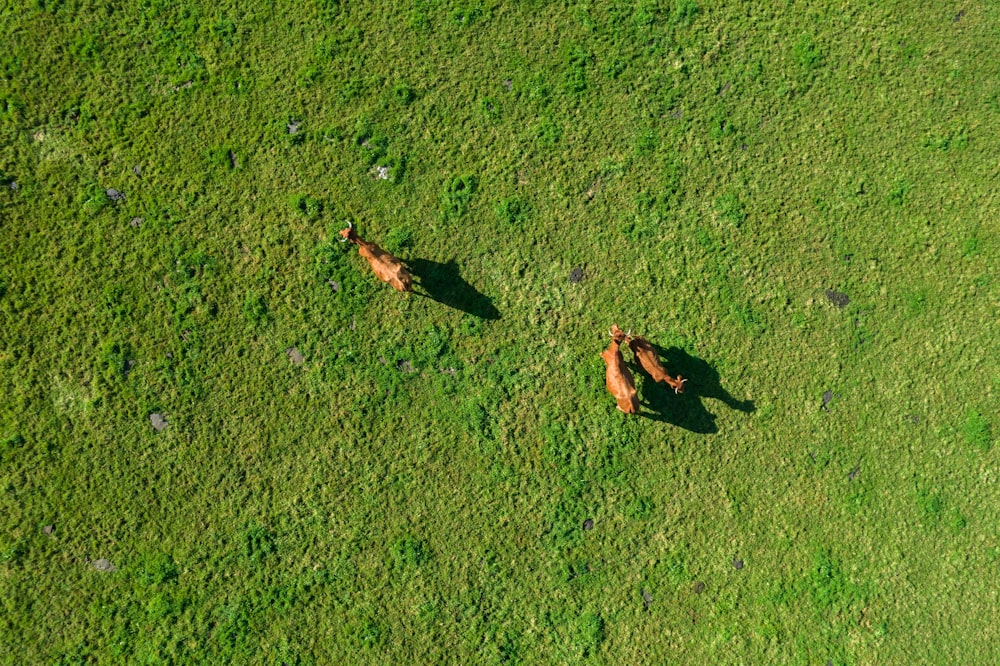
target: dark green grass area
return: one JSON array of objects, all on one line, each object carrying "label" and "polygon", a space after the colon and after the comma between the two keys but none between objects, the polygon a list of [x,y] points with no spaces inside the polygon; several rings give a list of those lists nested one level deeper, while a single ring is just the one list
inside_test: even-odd
[{"label": "dark green grass area", "polygon": [[[511,2],[120,3],[40,0],[0,6],[0,647],[0,663],[524,663],[995,663],[1000,642],[1000,459],[998,455],[1000,203],[1000,11],[993,3]],[[690,380],[681,397],[635,371],[643,413],[625,417],[605,390],[602,352],[612,322],[650,339],[669,370]],[[419,294],[399,294],[378,282],[353,247],[336,241],[347,221],[411,265]]]}]

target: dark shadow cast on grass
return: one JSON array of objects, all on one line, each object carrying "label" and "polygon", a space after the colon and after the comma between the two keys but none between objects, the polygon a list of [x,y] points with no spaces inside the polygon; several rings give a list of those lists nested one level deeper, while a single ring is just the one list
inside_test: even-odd
[{"label": "dark shadow cast on grass", "polygon": [[414,292],[428,297],[447,306],[480,318],[490,320],[500,319],[500,314],[490,298],[482,294],[460,276],[458,264],[453,260],[443,263],[425,259],[410,259],[406,262],[413,276],[417,279],[419,287],[426,293]]},{"label": "dark shadow cast on grass", "polygon": [[688,380],[683,393],[677,394],[668,386],[654,382],[642,369],[637,370],[643,375],[643,395],[647,409],[639,413],[644,417],[669,423],[696,433],[709,434],[717,433],[716,416],[707,409],[703,399],[712,398],[720,401],[728,407],[748,414],[756,409],[752,400],[739,401],[722,387],[719,374],[709,363],[675,347],[667,349],[652,345],[668,370],[673,375],[680,375]]}]

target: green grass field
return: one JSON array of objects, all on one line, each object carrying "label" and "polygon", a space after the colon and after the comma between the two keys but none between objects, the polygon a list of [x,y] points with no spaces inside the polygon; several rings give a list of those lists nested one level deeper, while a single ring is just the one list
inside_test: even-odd
[{"label": "green grass field", "polygon": [[[0,664],[994,664],[1000,662],[1000,325],[1000,5],[993,2],[723,2],[716,0],[578,2],[448,0],[219,3],[35,0],[0,4]],[[623,416],[604,387],[603,351],[612,322],[648,337],[689,384],[681,397],[636,375],[644,415]],[[392,292],[335,233],[347,223],[407,261],[434,299]]]}]

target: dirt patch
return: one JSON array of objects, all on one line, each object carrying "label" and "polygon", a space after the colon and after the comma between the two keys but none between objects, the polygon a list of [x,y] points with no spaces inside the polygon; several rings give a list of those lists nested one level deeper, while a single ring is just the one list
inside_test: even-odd
[{"label": "dirt patch", "polygon": [[841,308],[845,307],[850,301],[849,297],[845,293],[828,289],[824,291],[827,297],[836,307]]},{"label": "dirt patch", "polygon": [[285,352],[288,358],[293,364],[298,366],[302,365],[304,361],[304,357],[302,353],[295,347],[291,347],[287,349],[286,348]]},{"label": "dirt patch", "polygon": [[163,430],[169,425],[163,414],[159,413],[152,413],[150,416],[150,421],[153,428],[158,432]]},{"label": "dirt patch", "polygon": [[576,267],[571,270],[569,278],[571,283],[574,284],[581,282],[583,275],[583,269],[580,267]]}]

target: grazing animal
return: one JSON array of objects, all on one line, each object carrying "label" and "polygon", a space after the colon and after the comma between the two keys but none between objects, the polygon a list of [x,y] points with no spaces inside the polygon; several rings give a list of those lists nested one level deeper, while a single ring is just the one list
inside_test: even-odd
[{"label": "grazing animal", "polygon": [[348,227],[340,231],[342,242],[352,242],[358,245],[359,254],[367,260],[377,277],[398,291],[409,292],[413,291],[411,274],[404,263],[375,244],[362,239],[353,228],[353,224],[349,222]]},{"label": "grazing animal", "polygon": [[625,363],[619,348],[621,343],[625,340],[625,334],[614,324],[610,332],[612,340],[608,348],[600,355],[606,364],[606,386],[608,390],[616,399],[618,409],[627,414],[637,413],[639,408],[637,393],[632,375]]},{"label": "grazing animal", "polygon": [[625,340],[641,367],[657,382],[664,382],[674,389],[677,394],[683,393],[685,380],[679,375],[675,378],[670,376],[660,362],[656,350],[648,341],[641,337],[629,335],[625,335]]}]

